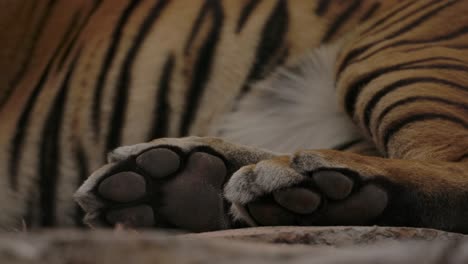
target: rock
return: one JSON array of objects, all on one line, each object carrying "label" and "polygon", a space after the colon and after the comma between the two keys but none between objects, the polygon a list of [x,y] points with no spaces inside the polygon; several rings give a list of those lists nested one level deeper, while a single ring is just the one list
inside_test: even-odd
[{"label": "rock", "polygon": [[418,228],[365,226],[361,227],[339,226],[332,227],[261,227],[229,230],[183,235],[183,237],[192,238],[221,238],[257,242],[275,243],[284,244],[302,244],[318,246],[327,246],[338,247],[374,244],[379,242],[392,241],[418,240],[429,241],[435,240],[440,241],[452,241],[466,237],[461,234],[440,231],[432,229]]},{"label": "rock", "polygon": [[[461,235],[426,229],[367,227],[325,227],[321,228],[287,227],[270,227],[186,235],[176,235],[164,232],[150,231],[131,232],[104,230],[89,231],[65,230],[0,235],[0,263],[14,264],[19,263],[50,264],[67,263],[71,264],[110,263],[114,264],[129,263],[228,263],[295,263],[328,264],[349,263],[353,264],[382,263],[468,263],[468,239]],[[275,243],[261,243],[263,241]]]}]

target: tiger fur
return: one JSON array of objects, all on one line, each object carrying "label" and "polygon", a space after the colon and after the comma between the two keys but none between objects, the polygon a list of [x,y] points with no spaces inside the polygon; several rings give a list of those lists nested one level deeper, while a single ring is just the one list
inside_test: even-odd
[{"label": "tiger fur", "polygon": [[[20,36],[8,40],[4,54],[12,54],[12,66],[4,59],[1,66],[9,76],[3,77],[0,95],[0,167],[1,205],[0,226],[7,228],[16,227],[23,221],[33,227],[81,225],[83,215],[72,196],[80,185],[75,197],[86,213],[85,222],[92,226],[108,226],[121,222],[137,226],[168,227],[204,231],[251,225],[301,225],[370,224],[429,227],[468,233],[465,201],[468,197],[467,77],[467,1],[398,1],[356,0],[352,1],[220,0],[191,1],[173,0],[64,1],[50,0],[24,4],[17,10],[35,15],[14,26],[6,36]],[[168,171],[163,177],[152,164]]]}]

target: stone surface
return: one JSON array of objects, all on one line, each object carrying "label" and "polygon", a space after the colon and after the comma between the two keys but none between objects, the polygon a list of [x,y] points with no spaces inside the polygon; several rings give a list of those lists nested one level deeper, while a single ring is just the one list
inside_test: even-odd
[{"label": "stone surface", "polygon": [[[98,263],[102,264],[109,263],[115,264],[126,263],[205,263],[295,263],[328,264],[349,263],[353,264],[382,263],[468,263],[468,240],[465,236],[432,230],[423,229],[356,227],[333,227],[313,228],[271,227],[207,233],[194,235],[177,235],[154,231],[103,231],[80,231],[64,230],[0,235],[0,263],[14,264],[19,263],[42,263],[53,264],[60,263],[79,264]],[[430,241],[421,241],[426,238]],[[275,243],[262,243],[262,241]]]},{"label": "stone surface", "polygon": [[247,241],[286,244],[301,244],[317,246],[327,246],[338,247],[364,245],[373,244],[381,242],[392,241],[419,240],[428,241],[452,241],[466,237],[460,234],[440,231],[432,229],[417,228],[365,226],[361,227],[337,226],[333,227],[261,227],[230,230],[183,235],[184,237],[201,238],[222,238]]}]

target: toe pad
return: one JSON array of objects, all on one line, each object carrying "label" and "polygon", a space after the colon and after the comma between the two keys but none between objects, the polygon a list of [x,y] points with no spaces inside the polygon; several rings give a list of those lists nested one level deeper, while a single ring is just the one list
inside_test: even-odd
[{"label": "toe pad", "polygon": [[117,202],[128,202],[136,200],[144,196],[146,189],[146,184],[144,178],[138,174],[131,172],[121,172],[104,179],[100,184],[98,190],[99,194],[103,197],[110,200]]},{"label": "toe pad", "polygon": [[346,198],[351,192],[353,187],[353,181],[348,177],[342,173],[335,171],[320,171],[313,174],[314,181],[322,192],[330,199],[339,200]]},{"label": "toe pad", "polygon": [[138,166],[149,175],[154,178],[159,179],[164,178],[175,173],[178,169],[180,165],[180,159],[178,155],[174,152],[168,149],[161,148],[157,149],[152,149],[145,152],[140,155],[136,158],[136,162]]},{"label": "toe pad", "polygon": [[307,189],[303,188],[287,188],[287,189],[276,191],[274,194],[275,201],[282,206],[295,213],[300,214],[310,214],[314,212],[319,206],[321,201],[321,196]]}]

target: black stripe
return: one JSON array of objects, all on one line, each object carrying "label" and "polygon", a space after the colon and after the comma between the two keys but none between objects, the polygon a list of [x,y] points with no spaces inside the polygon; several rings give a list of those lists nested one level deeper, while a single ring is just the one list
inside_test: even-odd
[{"label": "black stripe", "polygon": [[[205,41],[198,51],[198,55],[195,64],[192,75],[192,79],[186,98],[186,102],[180,125],[179,135],[182,136],[187,135],[197,110],[199,104],[200,98],[203,93],[206,84],[209,79],[218,42],[219,41],[224,21],[224,14],[220,2],[215,0],[206,0],[205,4],[207,11],[203,11],[203,7],[200,16],[200,20],[204,19],[209,12],[213,15],[213,21],[211,27],[212,27]],[[195,29],[192,31],[199,31]]]},{"label": "black stripe", "polygon": [[127,53],[123,62],[117,83],[116,92],[114,99],[114,103],[108,131],[105,154],[110,150],[115,148],[120,145],[123,126],[126,111],[128,102],[128,92],[131,87],[131,73],[135,59],[144,41],[169,1],[167,0],[159,0],[151,9],[148,15],[139,29],[137,35],[133,41],[132,45]]},{"label": "black stripe", "polygon": [[102,2],[101,0],[97,0],[94,4],[90,11],[83,20],[83,21],[79,26],[66,48],[59,59],[57,68],[58,70],[62,69],[65,62],[73,48],[76,41],[81,34],[84,28],[85,28],[93,14],[94,14]]},{"label": "black stripe", "polygon": [[[376,120],[375,125],[380,126],[382,122],[382,121],[385,117],[388,114],[393,110],[398,107],[404,106],[412,103],[419,102],[428,102],[439,103],[460,108],[465,111],[468,111],[468,104],[466,104],[449,100],[443,98],[432,96],[414,96],[412,97],[408,97],[397,101],[388,106],[381,112]],[[378,132],[379,128],[377,128]]]},{"label": "black stripe", "polygon": [[426,83],[431,84],[437,84],[446,86],[468,92],[468,87],[466,87],[456,83],[442,79],[431,77],[415,77],[399,80],[391,84],[386,86],[381,89],[373,96],[371,100],[369,100],[364,108],[364,122],[366,127],[370,132],[369,124],[370,120],[370,116],[373,110],[378,103],[382,98],[388,94],[400,89],[416,84]]},{"label": "black stripe", "polygon": [[45,121],[41,136],[41,141],[38,155],[39,159],[39,178],[38,182],[40,213],[40,222],[42,226],[47,227],[54,226],[56,219],[56,209],[55,205],[56,200],[57,182],[59,174],[59,167],[61,156],[61,148],[60,144],[62,123],[63,121],[66,101],[72,75],[73,75],[79,53],[74,59],[67,73],[58,93],[54,99],[50,110]]},{"label": "black stripe", "polygon": [[[464,72],[468,72],[468,67],[460,65],[446,64],[441,64],[437,65],[423,65],[407,67],[402,67],[398,70],[407,70],[426,69],[449,70],[458,70]],[[364,112],[364,126],[368,129],[368,133],[370,131],[370,127],[369,125],[370,121],[370,117],[375,107],[378,102],[374,103],[376,104],[368,104],[365,109]]]},{"label": "black stripe", "polygon": [[[51,57],[42,74],[38,82],[29,96],[24,109],[19,118],[17,125],[18,128],[16,132],[12,141],[12,151],[10,157],[9,166],[9,170],[10,184],[13,189],[17,189],[17,175],[21,152],[23,146],[24,138],[26,134],[28,126],[31,116],[30,116],[35,104],[39,94],[40,94],[47,79],[50,73],[53,64],[58,58],[60,50],[56,49]],[[62,37],[59,47],[63,45],[62,43],[66,43],[67,38],[66,33],[63,39]]]},{"label": "black stripe", "polygon": [[250,83],[261,78],[264,71],[265,66],[269,64],[272,57],[278,52],[279,52],[284,45],[286,35],[289,23],[288,8],[286,0],[278,0],[277,4],[262,29],[261,38],[256,50],[256,54],[252,63],[252,65],[248,75],[244,82],[241,94],[242,95],[248,92],[250,88]]},{"label": "black stripe", "polygon": [[418,1],[408,1],[407,3],[403,4],[400,6],[398,6],[392,11],[376,21],[365,30],[361,33],[361,35],[365,35],[376,28],[395,16],[400,14],[400,12],[407,9],[413,4],[417,2]]},{"label": "black stripe", "polygon": [[377,3],[372,4],[369,9],[365,12],[363,16],[361,17],[360,22],[362,22],[366,21],[372,17],[379,8],[380,8],[381,4],[380,2],[375,2]]},{"label": "black stripe", "polygon": [[455,49],[459,50],[463,50],[468,49],[468,45],[458,44],[447,44],[443,45],[439,44],[432,44],[428,45],[424,45],[419,47],[409,48],[402,50],[401,51],[401,52],[410,53],[414,53],[415,51],[419,51],[427,49],[433,49],[434,47],[441,48]]},{"label": "black stripe", "polygon": [[468,33],[468,27],[464,27],[462,28],[444,35],[431,37],[431,38],[419,40],[401,40],[384,46],[358,59],[353,60],[353,63],[363,61],[371,57],[376,54],[378,54],[387,49],[394,48],[401,46],[407,45],[428,44],[450,40],[456,38],[461,37]]},{"label": "black stripe", "polygon": [[192,27],[189,37],[186,42],[184,46],[184,55],[187,56],[190,52],[194,39],[195,41],[195,36],[197,36],[201,27],[202,23],[208,12],[210,7],[210,2],[209,0],[205,0],[205,2],[201,8],[197,17]]},{"label": "black stripe", "polygon": [[[397,27],[400,29],[396,31],[387,36],[383,37],[383,40],[379,40],[372,45],[375,45],[384,41],[389,40],[408,32],[409,31],[415,28],[432,17],[436,15],[440,12],[454,4],[459,1],[454,0],[454,1],[447,2],[447,3],[436,8],[426,13],[414,20],[410,23],[402,27]],[[438,3],[441,1],[435,0],[434,3]],[[430,4],[426,5],[430,7]]]},{"label": "black stripe", "polygon": [[[368,34],[379,26],[395,16],[400,14],[400,12],[408,8],[413,4],[417,2],[415,1],[410,1],[412,2],[407,2],[407,3],[398,7],[393,11],[389,13],[374,23],[365,30],[359,34],[362,36],[364,36]],[[368,49],[374,45],[374,43],[371,43],[354,49],[349,52],[348,53],[342,61],[338,68],[337,74],[335,75],[339,76],[346,66],[348,66],[352,60],[360,55]]]},{"label": "black stripe", "polygon": [[455,49],[462,50],[468,49],[468,44],[449,44],[445,46],[443,46],[451,49]]},{"label": "black stripe", "polygon": [[354,49],[349,52],[345,57],[338,68],[337,75],[338,77],[344,69],[346,67],[353,63],[355,58],[359,56],[371,47],[379,44],[380,43],[391,39],[407,32],[411,30],[425,21],[431,17],[435,15],[456,2],[457,1],[450,1],[443,5],[424,14],[405,26],[401,27],[396,31],[388,35],[383,37],[378,40],[360,47]]},{"label": "black stripe", "polygon": [[260,0],[251,0],[246,4],[245,4],[242,10],[238,20],[236,28],[236,32],[237,34],[241,32],[244,26],[248,19],[260,2]]},{"label": "black stripe", "polygon": [[173,72],[175,62],[175,58],[173,54],[168,56],[166,61],[158,84],[157,91],[155,99],[156,104],[153,116],[154,118],[151,130],[147,141],[160,137],[167,136],[168,132],[169,117],[170,113],[170,109],[168,99],[170,88],[170,84]]},{"label": "black stripe", "polygon": [[[397,15],[402,15],[397,18],[399,19],[389,23],[378,29],[379,32],[384,32],[390,28],[393,27],[397,28],[401,28],[401,26],[400,26],[395,25],[400,23],[404,25],[405,25],[405,22],[402,22],[409,18],[411,19],[416,17],[419,13],[424,13],[428,9],[434,5],[440,2],[439,0],[432,0],[431,2],[427,2],[427,3],[414,9],[408,13],[404,14],[399,14]],[[368,34],[370,35],[375,34],[377,33],[375,32],[370,31]]]},{"label": "black stripe", "polygon": [[402,71],[404,68],[404,70],[411,69],[411,70],[416,69],[429,69],[446,70],[457,71],[468,72],[468,66],[453,64],[449,64],[442,63],[438,64],[433,64],[419,65],[415,66],[401,67]]},{"label": "black stripe", "polygon": [[347,53],[347,54],[341,62],[338,68],[337,72],[335,76],[335,78],[337,81],[339,77],[346,67],[351,64],[352,61],[357,57],[373,46],[373,43],[372,43],[354,49]]},{"label": "black stripe", "polygon": [[[61,42],[59,44],[56,49],[56,54],[61,54],[63,49],[65,49],[67,43],[75,29],[78,23],[81,14],[80,10],[76,12],[75,11],[70,22],[67,27]],[[60,64],[60,62],[64,61],[63,56],[59,59],[59,64],[56,65],[56,71],[59,72],[62,68],[63,65]]]},{"label": "black stripe", "polygon": [[315,14],[318,16],[322,16],[327,12],[329,5],[331,1],[329,0],[320,0],[315,10]]},{"label": "black stripe", "polygon": [[335,19],[328,28],[326,32],[321,41],[323,43],[329,42],[335,35],[339,30],[352,16],[359,8],[361,4],[361,0],[354,0],[341,14],[337,15]]},{"label": "black stripe", "polygon": [[21,153],[23,146],[26,134],[30,120],[32,111],[39,95],[41,93],[45,83],[48,78],[52,63],[50,60],[41,76],[38,82],[29,96],[25,106],[18,120],[16,132],[13,137],[12,142],[12,149],[9,162],[9,171],[10,183],[11,187],[15,190],[17,189],[17,178],[18,174],[19,162],[21,158]]},{"label": "black stripe", "polygon": [[43,15],[38,23],[38,27],[34,30],[30,48],[27,51],[27,55],[23,56],[26,60],[22,63],[14,76],[9,84],[9,88],[6,92],[4,96],[0,100],[0,110],[11,95],[15,88],[21,80],[24,75],[29,67],[32,61],[33,53],[36,49],[39,39],[42,35],[44,31],[51,12],[55,5],[58,0],[50,0],[46,5],[46,9]]},{"label": "black stripe", "polygon": [[385,67],[378,69],[358,79],[349,85],[345,95],[345,109],[347,113],[352,118],[354,114],[356,101],[361,92],[363,88],[367,86],[369,82],[387,73],[394,71],[399,70],[404,67],[408,67],[415,64],[433,61],[436,60],[443,60],[454,61],[463,63],[463,61],[454,58],[437,56],[438,57],[433,57],[420,59],[412,61]]},{"label": "black stripe", "polygon": [[442,120],[451,122],[461,126],[466,129],[468,129],[468,123],[461,119],[456,117],[444,114],[434,113],[422,113],[420,114],[412,115],[406,118],[397,121],[388,126],[384,134],[383,139],[383,143],[386,153],[388,149],[388,144],[392,137],[397,133],[403,128],[408,125],[413,124],[417,122],[420,122],[432,120]]},{"label": "black stripe", "polygon": [[[75,149],[74,153],[76,162],[78,168],[78,172],[79,178],[77,188],[78,189],[88,176],[90,171],[89,170],[88,159],[82,145],[78,145]],[[84,227],[83,219],[85,214],[81,207],[77,204],[76,205],[74,221],[76,226],[80,227]]]},{"label": "black stripe", "polygon": [[336,150],[343,151],[350,148],[363,141],[363,139],[354,139],[340,144],[332,148],[332,149]]},{"label": "black stripe", "polygon": [[123,33],[123,30],[129,19],[132,13],[137,7],[141,2],[141,0],[131,0],[129,4],[125,9],[119,19],[113,32],[110,40],[110,44],[105,55],[104,60],[101,66],[96,85],[94,89],[94,96],[93,94],[91,117],[94,132],[96,136],[100,134],[100,115],[101,113],[100,108],[102,99],[102,95],[107,76],[111,68],[113,61],[118,50]]}]

